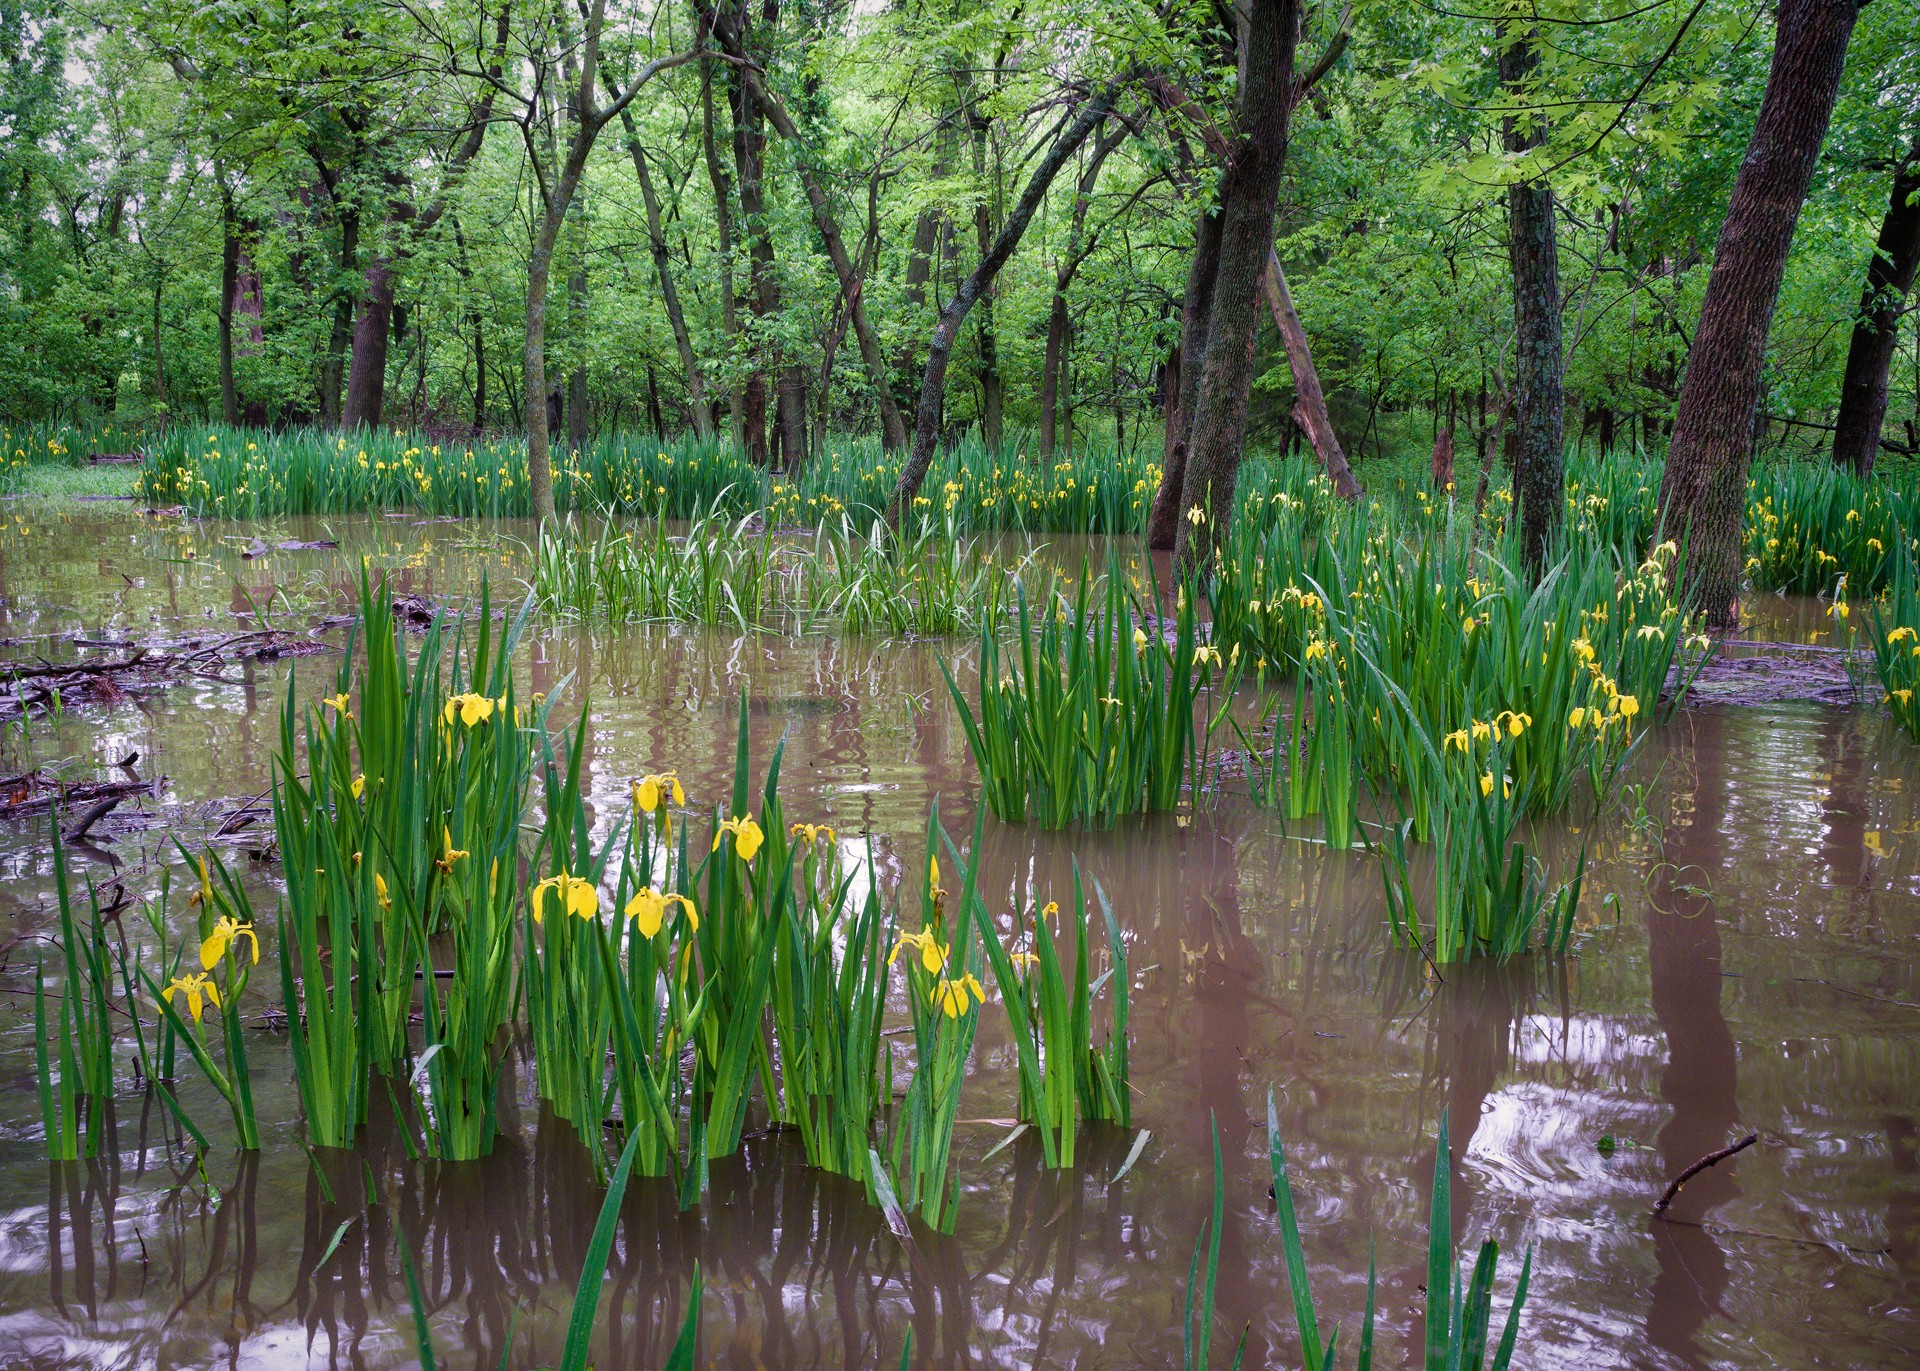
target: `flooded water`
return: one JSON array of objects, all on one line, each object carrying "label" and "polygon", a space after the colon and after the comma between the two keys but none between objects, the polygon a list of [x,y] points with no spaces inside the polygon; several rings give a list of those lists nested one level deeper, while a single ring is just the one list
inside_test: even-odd
[{"label": "flooded water", "polygon": [[[1380,877],[1364,854],[1329,854],[1230,792],[1188,814],[1070,835],[986,824],[986,890],[1067,894],[1074,860],[1106,889],[1133,945],[1135,1122],[1152,1136],[1136,1167],[1116,1184],[1132,1136],[1091,1130],[1076,1172],[1049,1174],[1025,1139],[991,1157],[1016,1097],[1010,1047],[990,1004],[956,1142],[964,1191],[956,1234],[899,1242],[853,1184],[807,1169],[789,1139],[762,1133],[716,1170],[705,1202],[682,1215],[662,1186],[635,1182],[601,1308],[594,1360],[605,1368],[658,1364],[676,1329],[695,1262],[707,1280],[701,1363],[729,1367],[894,1366],[910,1329],[919,1366],[1178,1366],[1187,1268],[1212,1198],[1210,1123],[1218,1127],[1226,1174],[1215,1364],[1245,1330],[1247,1367],[1299,1365],[1265,1155],[1270,1090],[1287,1140],[1314,1290],[1347,1344],[1357,1333],[1370,1249],[1379,1268],[1380,1365],[1417,1365],[1429,1181],[1443,1111],[1453,1132],[1455,1239],[1502,1242],[1501,1304],[1528,1245],[1535,1262],[1518,1365],[1533,1368],[1911,1367],[1920,1332],[1920,751],[1871,712],[1791,704],[1690,710],[1660,734],[1621,813],[1594,834],[1582,932],[1569,958],[1454,971],[1439,985],[1385,938]],[[508,1083],[505,1133],[490,1160],[457,1166],[410,1160],[401,1133],[377,1120],[361,1150],[310,1158],[301,1146],[285,1040],[263,1029],[251,1051],[265,1146],[252,1157],[217,1148],[199,1165],[130,1081],[115,1104],[116,1144],[91,1163],[52,1168],[43,1160],[33,1082],[30,960],[49,919],[51,879],[41,820],[0,832],[0,1366],[389,1367],[415,1360],[397,1243],[415,1252],[443,1366],[552,1365],[601,1195],[572,1131],[542,1119],[524,1067]],[[967,645],[751,635],[658,627],[536,630],[528,684],[591,702],[593,793],[612,803],[635,774],[676,767],[696,806],[722,796],[742,691],[762,758],[784,736],[787,816],[830,823],[896,873],[917,856],[930,802],[957,834],[972,829],[976,785],[939,662],[971,657]],[[123,505],[0,508],[0,632],[15,660],[75,652],[59,635],[138,639],[236,631],[268,617],[298,627],[348,607],[362,555],[406,593],[448,596],[521,575],[518,529],[377,519],[227,529],[142,518]],[[332,655],[268,663],[6,733],[0,770],[64,761],[88,778],[137,751],[139,776],[167,780],[138,823],[80,854],[92,879],[150,890],[175,835],[194,843],[239,799],[264,791],[288,671],[311,693],[336,669]],[[1750,1131],[1759,1145],[1688,1183],[1664,1222],[1649,1213],[1668,1177]],[[339,550],[237,555],[255,537],[339,540]],[[1800,636],[1818,611],[1788,605],[1776,636]]]}]

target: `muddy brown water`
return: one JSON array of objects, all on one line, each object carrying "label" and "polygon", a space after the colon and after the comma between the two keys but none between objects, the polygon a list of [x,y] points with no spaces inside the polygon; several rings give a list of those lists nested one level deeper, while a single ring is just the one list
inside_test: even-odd
[{"label": "muddy brown water", "polygon": [[[1077,1171],[1049,1174],[1024,1140],[988,1159],[1015,1100],[1010,1048],[990,1005],[956,1143],[964,1192],[954,1237],[919,1232],[910,1254],[853,1185],[806,1169],[794,1144],[763,1134],[714,1170],[711,1194],[683,1215],[659,1186],[635,1183],[601,1305],[594,1360],[606,1368],[658,1364],[678,1324],[694,1263],[706,1277],[701,1363],[729,1367],[894,1366],[909,1328],[921,1366],[1178,1366],[1186,1274],[1212,1196],[1210,1120],[1219,1126],[1226,1199],[1214,1357],[1224,1367],[1244,1329],[1247,1366],[1299,1365],[1265,1155],[1269,1090],[1288,1143],[1314,1291],[1347,1345],[1356,1336],[1370,1249],[1378,1268],[1381,1365],[1417,1365],[1426,1211],[1439,1119],[1451,1119],[1456,1240],[1502,1242],[1501,1308],[1526,1246],[1534,1259],[1520,1367],[1912,1367],[1920,1333],[1920,751],[1871,711],[1791,704],[1690,710],[1658,734],[1621,813],[1588,833],[1594,860],[1573,955],[1455,972],[1438,986],[1384,937],[1380,879],[1364,855],[1329,854],[1230,791],[1193,813],[1070,835],[986,824],[986,888],[1065,896],[1075,860],[1107,890],[1133,944],[1136,1120],[1152,1137],[1134,1170],[1115,1184],[1132,1138],[1091,1130]],[[395,1129],[376,1124],[358,1152],[308,1161],[282,1039],[263,1029],[252,1049],[265,1146],[251,1157],[218,1147],[198,1164],[130,1081],[115,1103],[115,1144],[93,1163],[51,1168],[43,1159],[33,1081],[29,940],[48,928],[51,878],[42,829],[23,823],[0,833],[0,1366],[397,1367],[415,1362],[397,1242],[416,1252],[442,1366],[553,1364],[600,1197],[577,1141],[540,1116],[524,1066],[511,1074],[496,1155],[471,1165],[410,1161]],[[527,683],[591,698],[593,793],[611,805],[636,773],[677,767],[695,805],[724,794],[739,694],[748,696],[759,760],[785,735],[788,817],[834,823],[849,854],[871,841],[883,872],[916,862],[931,801],[957,835],[971,830],[976,782],[938,665],[971,656],[965,646],[646,628],[536,631]],[[41,635],[168,636],[240,626],[275,586],[275,614],[301,624],[347,605],[362,554],[409,592],[446,596],[520,575],[519,529],[399,520],[283,521],[232,528],[145,519],[123,506],[0,506],[0,630],[14,659],[73,650]],[[330,680],[333,657],[257,665],[6,736],[4,770],[63,759],[88,776],[131,753],[168,784],[135,827],[80,855],[92,878],[150,890],[172,838],[205,835],[232,798],[264,790],[288,669],[306,692]],[[1760,1145],[1688,1183],[1665,1223],[1648,1212],[1667,1177],[1751,1130]],[[342,549],[237,557],[253,538],[338,538]],[[1772,637],[1821,632],[1818,607],[1785,603]],[[221,1112],[188,1089],[203,1120]]]}]

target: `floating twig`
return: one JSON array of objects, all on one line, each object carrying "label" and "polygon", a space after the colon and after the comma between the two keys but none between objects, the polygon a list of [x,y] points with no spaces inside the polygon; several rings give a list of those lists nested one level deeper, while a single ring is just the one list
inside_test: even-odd
[{"label": "floating twig", "polygon": [[1657,1215],[1662,1215],[1687,1181],[1695,1175],[1735,1155],[1756,1143],[1758,1139],[1757,1133],[1752,1133],[1735,1143],[1706,1155],[1683,1170],[1667,1187],[1655,1204],[1654,1211]]}]

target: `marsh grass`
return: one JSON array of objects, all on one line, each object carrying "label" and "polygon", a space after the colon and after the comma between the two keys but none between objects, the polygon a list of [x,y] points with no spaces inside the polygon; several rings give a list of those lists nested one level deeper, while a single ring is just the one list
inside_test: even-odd
[{"label": "marsh grass", "polygon": [[[441,439],[389,431],[252,430],[215,425],[176,429],[152,441],[140,477],[142,495],[156,505],[182,504],[195,515],[242,518],[403,508],[438,515],[523,518],[531,514],[524,441],[517,438]],[[667,441],[639,433],[614,433],[554,459],[554,495],[562,511],[685,521],[704,514],[733,519],[760,514],[770,526],[807,526],[846,516],[864,531],[880,516],[897,483],[903,455],[885,452],[876,438],[843,439],[793,471],[774,473],[753,464],[737,449],[682,436]],[[993,452],[969,437],[940,452],[906,518],[912,531],[940,529],[1115,533],[1140,531],[1160,473],[1149,456],[1087,445],[1047,466],[1036,461],[1018,444]]]},{"label": "marsh grass", "polygon": [[1006,648],[988,631],[980,636],[977,705],[970,703],[943,662],[943,671],[981,777],[983,794],[995,817],[1007,822],[1036,821],[1046,829],[1083,821],[1108,827],[1121,815],[1177,808],[1189,783],[1202,777],[1209,746],[1238,682],[1239,656],[1199,642],[1193,604],[1183,589],[1176,604],[1173,641],[1165,640],[1157,591],[1151,611],[1132,602],[1125,578],[1112,566],[1103,578],[1083,569],[1073,600],[1058,597],[1035,613],[1022,591],[1016,600],[1014,643]]},{"label": "marsh grass", "polygon": [[985,542],[942,529],[889,538],[878,526],[864,531],[846,515],[808,531],[772,533],[748,517],[730,518],[702,510],[676,531],[660,520],[648,527],[622,528],[606,521],[590,539],[569,528],[543,535],[533,550],[530,586],[542,613],[558,618],[611,623],[661,621],[703,623],[745,631],[761,629],[938,636],[1000,626],[1011,585],[1024,581],[1049,595],[1053,578],[1036,567],[1030,554],[998,563]]},{"label": "marsh grass", "polygon": [[[1125,943],[1104,892],[1097,889],[1108,937],[1109,969],[1096,979],[1090,975],[1088,908],[1083,880],[1076,861],[1072,908],[1059,933],[1070,936],[1070,955],[1064,964],[1050,923],[1061,916],[1056,903],[1021,911],[1010,948],[978,898],[970,909],[1009,1020],[1021,1084],[1020,1118],[1038,1133],[1048,1168],[1073,1168],[1078,1120],[1106,1121],[1124,1127],[1132,1121],[1127,1041],[1130,985]],[[1111,1025],[1104,1045],[1096,1039],[1092,1008],[1101,990],[1111,986]]]},{"label": "marsh grass", "polygon": [[[1526,1252],[1497,1341],[1493,1343],[1493,1295],[1500,1247],[1492,1240],[1483,1241],[1470,1269],[1463,1269],[1453,1251],[1448,1119],[1443,1112],[1438,1133],[1429,1214],[1421,1367],[1425,1371],[1508,1371],[1519,1346],[1520,1319],[1530,1285],[1532,1252]],[[1340,1327],[1325,1330],[1312,1294],[1289,1170],[1272,1092],[1268,1099],[1269,1165],[1294,1324],[1304,1371],[1331,1371],[1336,1366]],[[1203,1371],[1209,1364],[1219,1259],[1219,1232],[1224,1213],[1224,1180],[1216,1122],[1213,1128],[1213,1199],[1190,1265],[1185,1301],[1183,1365],[1191,1371]],[[1372,1371],[1376,1327],[1376,1272],[1370,1259],[1355,1362],[1356,1371]],[[1244,1332],[1233,1362],[1237,1368],[1245,1341]]]},{"label": "marsh grass", "polygon": [[76,916],[71,877],[56,813],[50,824],[58,916],[59,988],[57,1009],[48,1009],[46,957],[37,958],[34,995],[35,1062],[37,1090],[49,1160],[68,1162],[96,1155],[100,1144],[106,1106],[113,1092],[112,1051],[111,958],[97,892],[88,883],[88,916],[84,923]]}]

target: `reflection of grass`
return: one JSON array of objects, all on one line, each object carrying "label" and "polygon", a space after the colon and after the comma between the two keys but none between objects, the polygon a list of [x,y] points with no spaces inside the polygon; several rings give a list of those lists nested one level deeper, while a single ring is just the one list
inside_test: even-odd
[{"label": "reflection of grass", "polygon": [[[1436,1149],[1429,1224],[1423,1355],[1416,1365],[1428,1371],[1508,1371],[1518,1344],[1519,1324],[1530,1281],[1532,1252],[1527,1251],[1497,1343],[1493,1343],[1492,1294],[1499,1252],[1497,1242],[1483,1241],[1469,1275],[1461,1270],[1453,1253],[1448,1122],[1443,1112]],[[1324,1336],[1310,1286],[1291,1182],[1272,1094],[1268,1096],[1269,1159],[1293,1313],[1304,1371],[1333,1371],[1341,1330],[1336,1326]],[[1217,1124],[1213,1128],[1213,1203],[1190,1267],[1186,1300],[1184,1368],[1188,1371],[1204,1371],[1208,1367],[1219,1259],[1219,1231],[1224,1215],[1224,1189]],[[1375,1273],[1370,1259],[1356,1362],[1357,1371],[1371,1371],[1375,1328]],[[1232,1365],[1238,1368],[1246,1337],[1243,1333]]]}]

